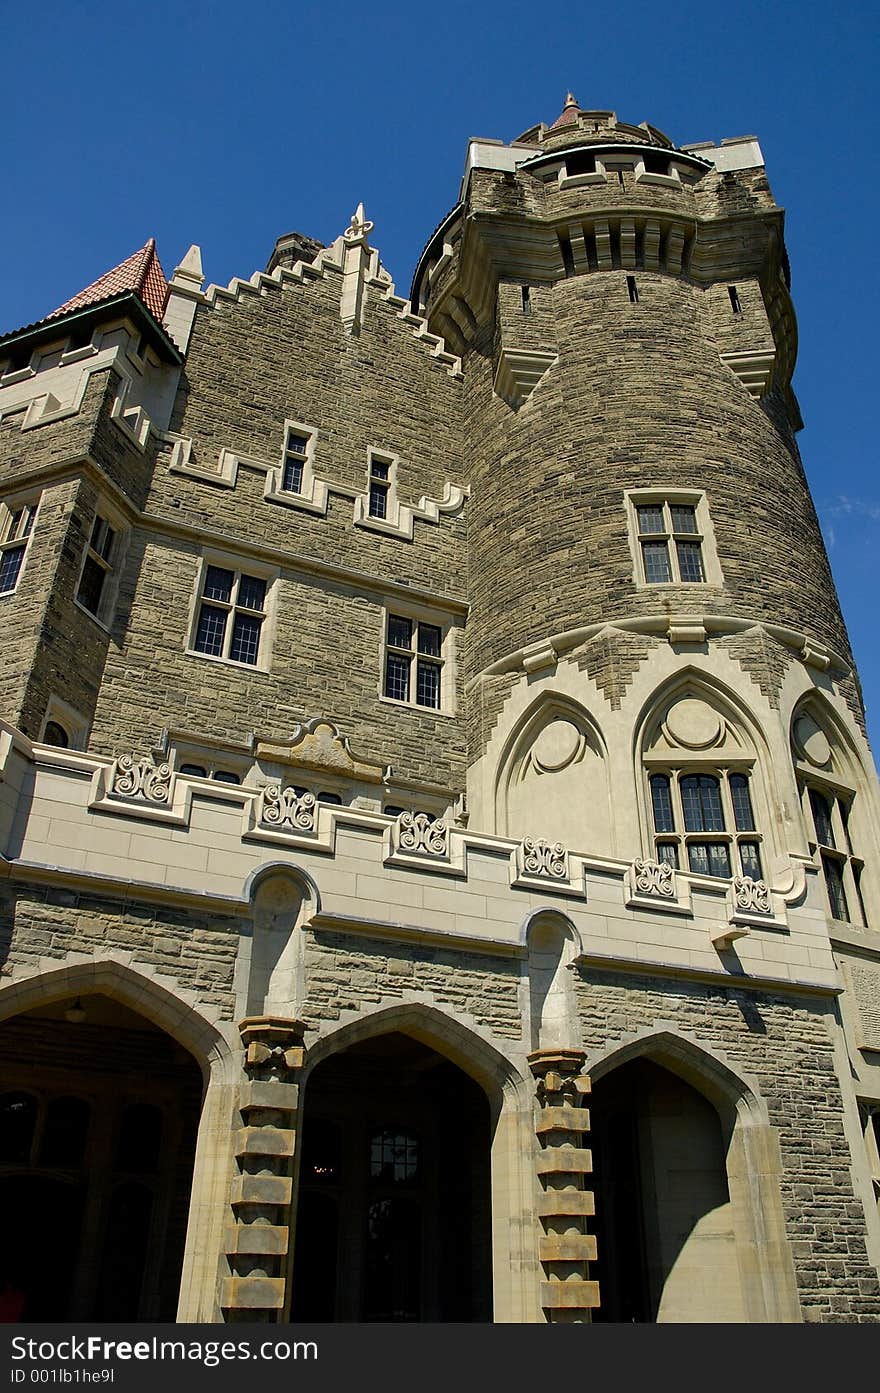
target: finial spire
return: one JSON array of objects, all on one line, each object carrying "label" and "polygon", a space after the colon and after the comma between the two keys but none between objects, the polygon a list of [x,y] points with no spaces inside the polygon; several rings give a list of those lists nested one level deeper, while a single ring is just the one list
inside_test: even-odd
[{"label": "finial spire", "polygon": [[366,219],[363,202],[359,202],[350,224],[343,234],[346,243],[350,245],[363,244],[366,248],[368,235],[375,225],[371,220]]}]

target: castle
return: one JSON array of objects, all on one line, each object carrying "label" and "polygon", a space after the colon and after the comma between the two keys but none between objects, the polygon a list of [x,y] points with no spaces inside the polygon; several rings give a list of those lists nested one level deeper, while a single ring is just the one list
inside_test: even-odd
[{"label": "castle", "polygon": [[797,342],[782,224],[754,137],[677,148],[659,131],[569,99],[560,116],[511,142],[471,141],[459,200],[430,237],[405,300],[382,263],[363,207],[329,247],[297,233],[279,238],[265,272],[206,289],[196,246],[166,280],[153,241],[42,320],[0,338],[0,865],[0,1189],[5,1217],[0,1280],[22,1320],[658,1322],[876,1321],[880,1316],[880,801],[848,639],[795,440],[801,417],[791,385]]}]

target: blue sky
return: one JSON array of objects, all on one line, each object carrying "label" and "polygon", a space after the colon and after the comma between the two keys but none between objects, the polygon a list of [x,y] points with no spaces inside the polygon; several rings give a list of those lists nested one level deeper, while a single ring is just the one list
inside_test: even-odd
[{"label": "blue sky", "polygon": [[880,6],[860,0],[843,3],[649,3],[639,0],[605,13],[596,7],[474,0],[412,7],[394,3],[276,4],[266,0],[106,5],[89,0],[47,0],[38,8],[6,5],[2,28],[3,152],[6,217],[0,223],[0,329],[9,330],[39,318],[154,235],[168,274],[192,242],[201,243],[207,279],[221,283],[264,267],[277,236],[296,228],[328,242],[345,227],[359,199],[376,226],[372,238],[403,295],[428,233],[455,202],[468,136],[514,138],[537,120],[554,120],[570,87],[582,105],[615,110],[627,122],[649,121],[679,143],[749,134],[759,136],[775,198],[784,207],[801,346],[794,382],[806,424],[799,439],[864,684],[872,744],[880,752],[880,653],[876,645],[880,495],[875,466],[878,301],[876,149]]}]

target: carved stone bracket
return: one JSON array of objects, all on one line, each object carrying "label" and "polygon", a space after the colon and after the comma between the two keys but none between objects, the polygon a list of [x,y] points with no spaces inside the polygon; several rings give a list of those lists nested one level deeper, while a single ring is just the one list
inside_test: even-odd
[{"label": "carved stone bracket", "polygon": [[295,832],[314,832],[316,799],[310,792],[299,793],[293,786],[283,788],[277,784],[265,786],[260,795],[257,810],[257,823],[281,829],[286,827]]},{"label": "carved stone bracket", "polygon": [[596,1260],[596,1238],[587,1232],[587,1219],[594,1214],[594,1193],[584,1188],[585,1177],[592,1173],[592,1155],[582,1144],[590,1126],[589,1111],[583,1106],[591,1081],[581,1072],[585,1057],[582,1051],[571,1049],[546,1049],[529,1054],[528,1061],[536,1082],[536,1094],[539,1107],[535,1130],[541,1147],[535,1162],[541,1191],[538,1197],[538,1213],[540,1221],[539,1254],[546,1279],[541,1282],[541,1302],[548,1323],[589,1323],[591,1310],[599,1306],[599,1284],[589,1279],[589,1263]]},{"label": "carved stone bracket", "polygon": [[633,864],[632,871],[633,887],[636,894],[670,899],[675,897],[675,876],[674,869],[670,864],[646,859],[636,859]]},{"label": "carved stone bracket", "polygon": [[395,847],[401,852],[431,857],[448,858],[449,850],[449,833],[446,823],[438,819],[433,820],[425,813],[404,811],[397,819],[395,830]]},{"label": "carved stone bracket", "polygon": [[772,914],[773,910],[770,891],[764,880],[754,880],[749,877],[734,877],[732,885],[734,904],[737,911],[753,914]]},{"label": "carved stone bracket", "polygon": [[563,880],[567,878],[567,850],[560,842],[551,843],[543,839],[534,839],[528,837],[522,840],[520,853],[521,869],[525,874],[543,877],[553,880]]},{"label": "carved stone bracket", "polygon": [[233,1181],[231,1199],[234,1221],[227,1232],[226,1250],[230,1272],[222,1283],[221,1302],[229,1321],[279,1321],[284,1314],[293,1196],[292,1176],[299,1088],[296,1081],[305,1059],[302,1021],[273,1017],[251,1017],[240,1022],[247,1082],[242,1087],[239,1108],[242,1124],[234,1139],[238,1173]]},{"label": "carved stone bracket", "polygon": [[140,757],[133,753],[118,757],[113,764],[110,777],[110,795],[119,798],[139,798],[152,803],[165,805],[169,803],[172,770],[168,763],[157,764],[147,757]]}]

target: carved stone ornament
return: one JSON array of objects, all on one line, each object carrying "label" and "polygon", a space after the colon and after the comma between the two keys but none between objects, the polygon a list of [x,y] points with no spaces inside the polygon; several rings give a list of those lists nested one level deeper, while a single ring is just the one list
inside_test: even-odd
[{"label": "carved stone ornament", "polygon": [[641,895],[675,898],[675,880],[674,869],[670,864],[647,859],[636,859],[633,864],[633,876],[635,891]]},{"label": "carved stone ornament", "polygon": [[769,888],[763,880],[755,881],[748,877],[734,877],[733,882],[734,903],[737,910],[751,913],[768,914],[772,913],[772,906]]},{"label": "carved stone ornament", "polygon": [[448,853],[448,829],[445,823],[439,820],[432,820],[423,812],[414,812],[405,811],[397,818],[397,846],[400,851],[431,856],[445,857]]},{"label": "carved stone ornament", "polygon": [[522,843],[522,863],[525,873],[557,879],[564,879],[567,873],[566,858],[566,849],[560,842],[550,843],[543,839],[525,838]]},{"label": "carved stone ornament", "polygon": [[363,244],[366,248],[368,235],[374,229],[374,223],[365,217],[364,206],[361,202],[352,216],[350,224],[343,234],[344,241],[350,245]]},{"label": "carved stone ornament", "polygon": [[293,786],[284,788],[277,784],[266,786],[261,793],[258,806],[258,821],[262,824],[280,828],[288,827],[292,830],[310,832],[314,830],[316,800],[313,794],[306,792],[299,795]]},{"label": "carved stone ornament", "polygon": [[111,777],[111,794],[118,797],[139,798],[158,804],[167,804],[169,800],[171,775],[171,767],[166,762],[158,765],[148,758],[129,754],[118,757],[113,765]]},{"label": "carved stone ornament", "polygon": [[336,726],[322,717],[316,717],[305,723],[295,726],[288,740],[282,743],[266,740],[257,740],[255,748],[256,758],[378,784],[382,781],[387,767],[382,763],[361,757],[352,750],[348,737],[340,733]]}]

